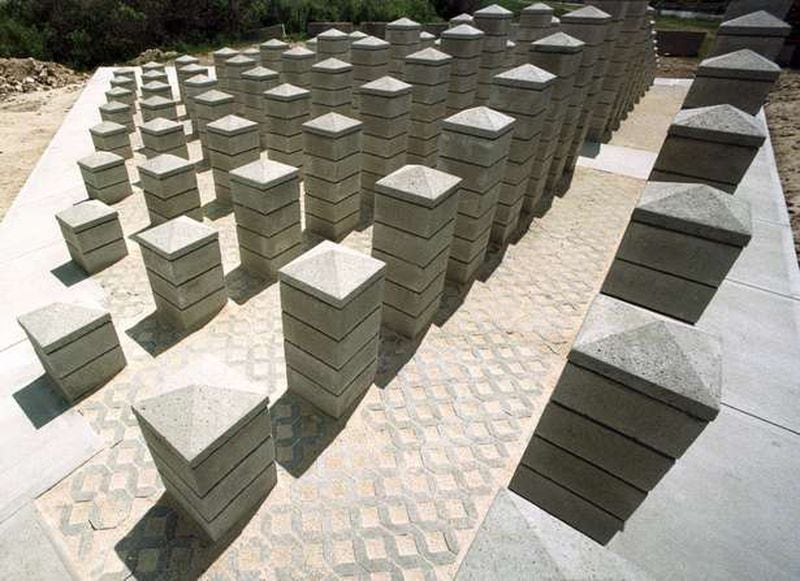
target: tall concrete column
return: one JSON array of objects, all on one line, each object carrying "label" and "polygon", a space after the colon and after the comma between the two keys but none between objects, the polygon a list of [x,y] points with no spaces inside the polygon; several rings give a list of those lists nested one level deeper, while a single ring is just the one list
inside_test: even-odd
[{"label": "tall concrete column", "polygon": [[285,83],[264,93],[264,111],[268,133],[267,148],[269,159],[296,167],[302,171],[304,162],[303,147],[302,124],[309,120],[310,112],[310,91],[293,85]]},{"label": "tall concrete column", "polygon": [[234,96],[215,89],[213,89],[195,97],[194,100],[197,117],[197,130],[201,143],[201,147],[203,158],[202,166],[207,169],[209,167],[209,157],[207,133],[207,125],[212,122],[234,113],[234,104],[235,100]]},{"label": "tall concrete column", "polygon": [[314,64],[311,69],[311,114],[313,118],[330,112],[334,112],[344,115],[352,115],[352,97],[353,69],[352,65],[337,58],[328,58]]},{"label": "tall concrete column", "polygon": [[487,104],[494,76],[503,70],[506,59],[506,43],[513,13],[500,6],[494,4],[476,11],[473,16],[475,27],[485,33],[479,66],[478,85],[474,104],[479,105]]},{"label": "tall concrete column", "polygon": [[551,22],[554,12],[552,8],[546,4],[540,2],[529,5],[522,10],[519,17],[519,26],[517,34],[515,51],[516,57],[515,61],[517,65],[522,65],[530,62],[529,57],[530,44],[539,39],[552,34],[551,27]]},{"label": "tall concrete column", "polygon": [[618,88],[621,84],[625,63],[620,61],[620,51],[624,51],[624,47],[620,47],[620,34],[627,2],[620,0],[589,0],[587,3],[598,8],[611,16],[611,21],[607,30],[606,42],[608,46],[605,53],[607,62],[605,73],[599,95],[589,125],[587,137],[590,141],[601,142],[608,139],[609,134],[606,130],[611,116]]},{"label": "tall concrete column", "polygon": [[280,74],[282,71],[282,61],[281,54],[290,48],[288,44],[281,40],[277,39],[271,39],[259,45],[261,65],[267,68],[275,71]]},{"label": "tall concrete column", "polygon": [[647,1],[643,0],[629,2],[626,8],[624,20],[620,32],[620,43],[625,47],[621,54],[625,60],[625,64],[622,81],[617,94],[610,124],[608,129],[612,132],[618,129],[628,110],[630,99],[637,70],[642,61],[639,53],[642,23],[646,17]]},{"label": "tall concrete column", "polygon": [[777,60],[783,48],[786,37],[791,33],[791,26],[764,10],[759,10],[722,23],[718,29],[714,46],[709,56],[716,56],[745,48],[752,50],[773,61]]},{"label": "tall concrete column", "polygon": [[458,15],[451,18],[448,22],[449,28],[453,28],[463,24],[473,25],[474,19],[472,15],[467,13],[462,13]]},{"label": "tall concrete column", "polygon": [[261,137],[261,150],[266,149],[267,141],[267,130],[264,112],[264,93],[278,85],[279,81],[279,75],[276,71],[260,66],[244,71],[241,75],[243,100],[244,104],[243,117],[259,124],[259,130]]},{"label": "tall concrete column", "polygon": [[207,72],[207,68],[200,66],[198,58],[188,55],[183,55],[175,59],[174,64],[177,78],[178,90],[178,97],[183,100],[184,94],[183,84],[185,80],[197,74],[204,74]]},{"label": "tall concrete column", "polygon": [[439,137],[441,129],[441,121],[446,115],[446,106],[452,57],[433,48],[427,48],[406,57],[404,77],[412,86],[411,123],[408,138],[408,149],[407,162],[433,167],[436,163]]},{"label": "tall concrete column", "polygon": [[196,96],[214,89],[218,86],[218,81],[207,75],[196,75],[187,79],[184,83],[185,96],[184,101],[187,113],[192,123],[192,133],[195,138],[199,136],[198,122],[195,103]]},{"label": "tall concrete column", "polygon": [[318,62],[333,58],[349,63],[349,50],[351,41],[349,35],[335,28],[331,28],[319,34],[317,38],[316,60]]},{"label": "tall concrete column", "polygon": [[406,18],[401,18],[386,24],[385,40],[390,43],[390,61],[389,74],[399,79],[402,78],[405,57],[419,50],[420,46],[420,41],[421,25],[413,20]]},{"label": "tall concrete column", "polygon": [[281,58],[282,67],[281,72],[283,82],[307,89],[310,88],[310,75],[311,67],[315,61],[315,53],[307,48],[297,46],[282,53]]},{"label": "tall concrete column", "polygon": [[388,75],[390,63],[390,44],[384,40],[371,36],[352,42],[350,49],[350,54],[353,67],[352,80],[352,105],[354,112],[359,109],[359,97],[357,88],[362,85]]},{"label": "tall concrete column", "polygon": [[479,67],[483,45],[484,33],[478,29],[465,24],[443,31],[441,38],[441,50],[453,57],[447,105],[448,116],[470,107],[474,104],[477,89]]},{"label": "tall concrete column", "polygon": [[420,33],[420,45],[419,43],[420,50],[424,50],[426,48],[433,48],[436,37],[435,35],[423,30]]},{"label": "tall concrete column", "polygon": [[227,77],[227,92],[234,95],[235,99],[235,106],[236,114],[240,116],[245,116],[246,109],[243,73],[256,67],[257,64],[255,60],[241,54],[225,61],[225,69]]},{"label": "tall concrete column", "polygon": [[234,115],[230,115],[208,124],[206,128],[210,163],[212,170],[217,201],[227,205],[231,204],[230,171],[260,159],[260,138],[258,124],[243,118]]},{"label": "tall concrete column", "polygon": [[227,47],[223,48],[213,52],[212,55],[216,77],[219,83],[220,89],[225,90],[229,89],[228,81],[228,77],[226,69],[226,61],[231,58],[238,55],[240,51]]}]

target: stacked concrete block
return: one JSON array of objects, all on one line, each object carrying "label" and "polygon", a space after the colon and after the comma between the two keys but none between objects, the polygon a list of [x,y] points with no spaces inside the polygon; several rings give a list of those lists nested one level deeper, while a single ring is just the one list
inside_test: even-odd
[{"label": "stacked concrete block", "polygon": [[156,307],[158,316],[170,324],[182,330],[189,330],[201,327],[222,309],[227,300],[227,296],[217,231],[187,216],[180,216],[137,235]]},{"label": "stacked concrete block", "polygon": [[354,111],[359,109],[359,98],[357,87],[364,84],[378,79],[389,74],[390,50],[390,43],[373,36],[369,36],[352,43],[350,49],[350,55],[353,67],[352,78],[353,82],[352,105]]},{"label": "stacked concrete block", "polygon": [[55,215],[72,260],[88,274],[93,274],[124,258],[128,254],[117,211],[97,200],[87,200]]},{"label": "stacked concrete block", "polygon": [[189,156],[185,131],[182,123],[162,118],[157,118],[140,125],[140,132],[144,148],[142,152],[148,159],[163,154],[169,154],[181,157],[188,160]]},{"label": "stacked concrete block", "polygon": [[516,39],[515,60],[516,65],[521,65],[529,63],[529,47],[531,43],[552,34],[551,23],[554,11],[551,7],[543,3],[535,3],[526,7],[521,11],[519,19],[519,26]]},{"label": "stacked concrete block", "polygon": [[474,102],[478,84],[478,75],[485,33],[469,25],[463,24],[444,31],[441,36],[441,50],[453,57],[447,104],[447,114],[452,114],[472,106]]},{"label": "stacked concrete block", "polygon": [[135,126],[133,116],[133,107],[127,104],[115,101],[112,102],[103,104],[99,106],[99,111],[102,121],[112,122],[125,126],[129,133],[135,132]]},{"label": "stacked concrete block", "polygon": [[483,45],[479,64],[478,81],[478,86],[475,98],[475,104],[482,105],[487,103],[492,85],[494,76],[504,70],[506,62],[506,45],[513,13],[499,5],[493,4],[475,12],[473,16],[474,20],[474,27],[484,32]]},{"label": "stacked concrete block", "polygon": [[441,130],[441,121],[446,115],[452,57],[434,48],[427,48],[406,57],[404,77],[412,86],[412,101],[410,114],[411,122],[408,137],[407,162],[431,167],[436,164],[439,137]]},{"label": "stacked concrete block", "polygon": [[315,61],[315,53],[307,48],[298,46],[283,52],[281,56],[281,68],[282,80],[286,83],[304,88],[309,88],[311,79],[311,67]]},{"label": "stacked concrete block", "polygon": [[620,28],[618,42],[610,68],[620,72],[620,80],[618,85],[609,123],[607,127],[607,133],[617,130],[626,112],[626,107],[636,75],[637,68],[642,61],[642,56],[639,52],[641,46],[638,40],[641,36],[642,22],[646,18],[647,2],[643,0],[625,3],[624,17]]},{"label": "stacked concrete block", "polygon": [[296,167],[302,171],[304,163],[302,124],[309,120],[311,93],[307,90],[290,84],[285,83],[264,93],[264,107],[267,132],[268,130],[267,149],[269,159]]},{"label": "stacked concrete block", "polygon": [[472,15],[467,13],[462,13],[451,18],[448,22],[448,28],[454,28],[461,25],[473,25],[474,19]]},{"label": "stacked concrete block", "polygon": [[514,118],[484,106],[464,110],[444,120],[440,139],[438,169],[462,179],[458,214],[456,218],[454,236],[447,268],[447,278],[461,284],[469,284],[483,262],[489,242],[501,188],[501,183],[513,135]]},{"label": "stacked concrete block", "polygon": [[235,100],[234,96],[215,89],[200,94],[194,97],[194,107],[197,120],[197,130],[201,143],[204,162],[208,162],[210,155],[208,148],[207,125],[215,121],[234,113]]},{"label": "stacked concrete block", "polygon": [[96,151],[105,151],[117,154],[126,159],[133,158],[133,153],[127,127],[113,122],[104,121],[90,128],[90,132],[94,147]]},{"label": "stacked concrete block", "polygon": [[184,82],[183,88],[185,93],[184,98],[187,113],[191,120],[192,124],[192,133],[199,136],[199,125],[195,103],[195,99],[197,96],[212,90],[218,86],[218,81],[207,75],[196,75],[187,79]]},{"label": "stacked concrete block", "polygon": [[241,115],[246,118],[259,124],[264,140],[262,140],[262,149],[266,149],[266,129],[264,113],[264,92],[276,87],[279,83],[279,74],[275,71],[259,66],[246,71],[241,74],[242,84],[242,93],[244,105]]},{"label": "stacked concrete block", "polygon": [[304,187],[305,191],[305,217],[306,229],[327,238],[337,241],[345,237],[359,223],[361,203],[361,176],[362,122],[336,113],[328,113],[303,124],[305,161]]},{"label": "stacked concrete block", "polygon": [[134,94],[138,94],[139,86],[139,79],[137,78],[136,69],[132,67],[124,67],[115,69],[112,74],[112,79],[124,77],[132,80],[133,85],[132,87],[125,83],[122,86],[134,92]]},{"label": "stacked concrete block", "polygon": [[143,121],[147,122],[157,118],[162,118],[177,121],[178,117],[177,107],[175,101],[159,96],[153,96],[140,100],[140,107]]},{"label": "stacked concrete block", "polygon": [[105,92],[106,102],[120,102],[131,106],[135,106],[136,98],[135,93],[128,89],[120,87],[112,87],[111,89]]},{"label": "stacked concrete block", "polygon": [[377,361],[385,264],[369,256],[326,240],[280,270],[280,290],[288,389],[309,401],[325,413],[337,418],[345,415],[372,383],[377,367]]},{"label": "stacked concrete block", "polygon": [[91,393],[107,382],[125,367],[126,360],[109,313],[105,310],[76,304],[53,303],[44,307],[20,316],[18,322],[23,329],[47,374],[54,382],[65,399],[72,403]]},{"label": "stacked concrete block", "polygon": [[618,90],[622,83],[626,62],[625,47],[621,46],[621,32],[627,3],[613,0],[593,0],[592,4],[612,17],[606,32],[605,64],[605,73],[600,90],[589,125],[587,136],[591,141],[600,142],[607,139],[610,135],[608,128]]},{"label": "stacked concrete block", "polygon": [[228,382],[225,387],[197,383],[190,384],[135,404],[132,408],[165,489],[212,541],[216,541],[239,529],[257,509],[277,482],[274,439],[271,435],[271,425],[268,407],[269,399],[252,385],[245,389],[231,389]]},{"label": "stacked concrete block", "polygon": [[709,56],[717,56],[743,49],[749,49],[760,54],[769,60],[776,61],[782,50],[786,39],[791,31],[791,26],[764,10],[760,10],[722,23],[717,30],[715,44]]},{"label": "stacked concrete block", "polygon": [[243,73],[258,66],[255,60],[242,54],[239,54],[225,61],[225,73],[227,77],[227,92],[234,95],[235,99],[235,110],[237,115],[244,116],[246,107],[245,98]]},{"label": "stacked concrete block", "polygon": [[208,76],[210,71],[208,67],[200,65],[198,61],[194,63],[188,63],[176,68],[177,80],[178,80],[179,98],[183,100],[186,105],[187,97],[185,85],[186,81],[189,79],[199,75]]},{"label": "stacked concrete block", "polygon": [[217,200],[227,204],[231,204],[230,180],[229,171],[238,168],[260,159],[260,147],[261,139],[258,123],[234,115],[230,115],[206,125],[210,165],[212,169]]},{"label": "stacked concrete block", "polygon": [[535,159],[555,79],[554,75],[533,65],[528,64],[519,66],[495,76],[489,103],[492,109],[515,118],[516,122],[505,168],[498,175],[486,176],[488,185],[498,178],[501,183],[490,239],[503,246],[517,228]]},{"label": "stacked concrete block", "polygon": [[142,70],[143,74],[150,72],[158,72],[165,73],[166,68],[165,64],[154,61],[150,61],[142,65]]},{"label": "stacked concrete block", "polygon": [[513,491],[603,545],[623,528],[625,522],[719,412],[721,401],[721,356],[719,339],[683,324],[599,294],[591,307],[568,356],[568,361],[509,486]]},{"label": "stacked concrete block", "polygon": [[348,34],[349,41],[351,46],[355,42],[363,39],[368,37],[369,35],[359,30],[355,30]]},{"label": "stacked concrete block", "polygon": [[423,30],[420,32],[419,41],[419,49],[423,50],[427,48],[433,48],[436,37],[435,35]]},{"label": "stacked concrete block", "polygon": [[731,193],[735,191],[766,137],[765,132],[755,118],[729,105],[717,105],[703,108],[681,110],[674,118],[650,176],[650,181],[660,181],[704,183]]},{"label": "stacked concrete block", "polygon": [[254,275],[269,279],[276,278],[279,269],[299,255],[303,247],[300,213],[299,192],[299,173],[297,168],[273,161],[262,161],[258,160],[231,171],[230,176],[231,189],[241,266]]},{"label": "stacked concrete block", "polygon": [[125,164],[125,159],[115,153],[100,151],[78,160],[78,163],[87,193],[89,198],[99,200],[107,204],[115,204],[133,193]]},{"label": "stacked concrete block", "polygon": [[165,84],[169,85],[169,81],[168,77],[164,71],[158,70],[152,70],[143,72],[141,77],[142,83],[143,88],[147,86],[151,83],[158,83]]},{"label": "stacked concrete block", "polygon": [[351,64],[335,58],[328,58],[313,65],[311,71],[311,115],[315,117],[331,112],[335,112],[344,115],[351,115],[352,106],[353,68]]},{"label": "stacked concrete block", "polygon": [[332,58],[347,62],[349,59],[349,53],[351,40],[348,34],[337,29],[331,28],[319,34],[317,38],[316,60],[319,62]]},{"label": "stacked concrete block", "polygon": [[362,208],[367,219],[371,213],[375,182],[403,166],[406,162],[412,93],[412,86],[389,76],[387,76],[361,86],[359,90],[360,117],[364,124],[363,130],[361,180]]},{"label": "stacked concrete block", "polygon": [[152,81],[145,83],[141,86],[142,98],[144,100],[157,96],[172,101],[174,98],[171,86],[167,83],[160,81]]},{"label": "stacked concrete block", "polygon": [[417,52],[420,48],[420,34],[422,29],[420,24],[408,18],[401,18],[386,24],[385,40],[390,43],[390,57],[389,74],[398,78],[402,78],[405,58],[410,54]]},{"label": "stacked concrete block", "polygon": [[239,51],[228,47],[223,48],[213,52],[212,55],[215,71],[216,79],[218,80],[220,89],[225,90],[229,90],[228,75],[226,65],[227,60],[231,59],[239,54]]},{"label": "stacked concrete block", "polygon": [[183,215],[202,222],[203,215],[194,164],[185,158],[169,154],[163,154],[152,158],[139,165],[139,174],[151,225],[158,225]]},{"label": "stacked concrete block", "polygon": [[120,74],[116,74],[110,79],[110,84],[111,88],[121,88],[130,91],[135,97],[137,93],[137,85],[135,77],[122,75]]},{"label": "stacked concrete block", "polygon": [[683,103],[683,108],[693,108],[724,104],[729,104],[751,115],[756,115],[763,105],[769,93],[780,74],[780,66],[749,49],[742,49],[734,52],[706,59],[700,63],[695,74],[695,78]]},{"label": "stacked concrete block", "polygon": [[704,184],[649,182],[641,196],[602,288],[603,293],[690,323],[695,323],[700,317],[751,237],[751,217],[749,203]]},{"label": "stacked concrete block", "polygon": [[277,39],[271,39],[259,45],[261,65],[280,74],[282,71],[282,61],[281,54],[290,48],[288,44],[281,40]]},{"label": "stacked concrete block", "polygon": [[376,182],[375,209],[372,246],[372,255],[387,264],[385,286],[383,296],[383,325],[411,339],[417,338],[427,329],[439,307],[442,296],[458,206],[460,178],[428,167],[417,165],[407,165]]}]

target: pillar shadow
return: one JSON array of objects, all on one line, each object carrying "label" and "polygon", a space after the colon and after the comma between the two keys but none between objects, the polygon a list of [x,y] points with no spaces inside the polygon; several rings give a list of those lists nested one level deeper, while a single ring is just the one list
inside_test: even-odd
[{"label": "pillar shadow", "polygon": [[446,281],[442,297],[439,308],[433,318],[433,324],[441,328],[455,313],[463,303],[472,287],[473,282],[463,285],[458,284],[451,281]]},{"label": "pillar shadow", "polygon": [[398,334],[382,326],[379,346],[378,367],[374,381],[375,385],[382,389],[387,387],[409,360],[413,357],[423,340],[429,329],[426,330],[413,340]]},{"label": "pillar shadow", "polygon": [[239,305],[243,305],[278,281],[276,278],[262,278],[252,274],[243,267],[239,265],[225,275],[225,283],[228,296]]},{"label": "pillar shadow", "polygon": [[599,155],[601,147],[601,143],[592,141],[584,141],[584,142],[579,153],[580,156],[594,159]]},{"label": "pillar shadow", "polygon": [[205,204],[202,208],[204,216],[213,221],[215,221],[229,215],[233,212],[233,208],[231,204],[221,202],[215,199]]},{"label": "pillar shadow", "polygon": [[55,384],[49,376],[44,374],[13,394],[14,399],[36,429],[41,428],[70,408],[70,404],[61,394]]},{"label": "pillar shadow", "polygon": [[483,263],[478,270],[475,277],[482,282],[487,282],[495,271],[501,264],[504,258],[508,248],[508,243],[500,245],[501,244],[492,243],[487,250],[487,252]]},{"label": "pillar shadow", "polygon": [[152,356],[156,357],[163,353],[178,343],[184,338],[191,334],[195,330],[181,330],[161,320],[156,311],[154,311],[136,323],[136,324],[125,331],[128,336],[135,341]]},{"label": "pillar shadow", "polygon": [[71,260],[58,266],[50,271],[59,281],[67,287],[70,287],[90,277],[80,266]]}]

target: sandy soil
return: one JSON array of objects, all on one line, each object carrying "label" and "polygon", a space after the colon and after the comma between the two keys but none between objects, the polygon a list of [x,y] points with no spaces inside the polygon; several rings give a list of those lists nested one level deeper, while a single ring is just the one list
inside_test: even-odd
[{"label": "sandy soil", "polygon": [[79,95],[82,84],[62,88],[14,95],[0,101],[0,220],[3,217],[68,111]]}]

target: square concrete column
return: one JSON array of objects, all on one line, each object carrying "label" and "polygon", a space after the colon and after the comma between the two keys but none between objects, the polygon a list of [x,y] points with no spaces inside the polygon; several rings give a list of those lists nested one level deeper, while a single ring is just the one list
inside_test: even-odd
[{"label": "square concrete column", "polygon": [[80,159],[78,163],[89,199],[96,199],[108,204],[115,204],[133,193],[125,164],[125,159],[115,153],[100,151]]},{"label": "square concrete column", "polygon": [[623,528],[626,521],[720,411],[722,386],[721,343],[717,337],[600,294],[591,306],[568,357],[568,361],[508,488],[603,545]]},{"label": "square concrete column", "polygon": [[218,80],[220,89],[225,90],[229,90],[228,75],[226,65],[227,60],[231,59],[239,54],[239,51],[228,47],[225,47],[212,53],[216,79]]},{"label": "square concrete column", "polygon": [[551,22],[554,12],[552,8],[546,4],[540,2],[529,5],[520,12],[515,51],[515,61],[517,65],[522,65],[530,62],[529,46],[533,42],[551,34]]},{"label": "square concrete column", "polygon": [[683,108],[693,108],[724,104],[729,104],[751,115],[757,115],[780,74],[780,66],[749,49],[741,49],[734,52],[707,59],[701,62],[696,71],[695,78],[683,103]]},{"label": "square concrete column", "polygon": [[171,87],[168,83],[160,81],[151,81],[141,85],[142,99],[143,100],[157,96],[171,101],[175,99]]},{"label": "square concrete column", "polygon": [[115,72],[110,81],[111,88],[120,88],[125,89],[133,93],[135,99],[138,90],[138,86],[134,76],[126,76]]},{"label": "square concrete column", "polygon": [[601,292],[690,323],[697,322],[743,249],[750,241],[752,228],[749,202],[703,184],[649,182],[641,196],[602,288]]},{"label": "square concrete column", "polygon": [[437,157],[439,137],[441,130],[441,121],[446,115],[447,99],[449,87],[452,57],[434,48],[427,48],[406,57],[404,77],[412,86],[412,101],[410,114],[411,122],[408,137],[407,162],[427,166],[435,166]]},{"label": "square concrete column", "polygon": [[176,69],[177,78],[178,80],[179,96],[184,102],[185,105],[187,101],[187,96],[185,86],[185,82],[189,79],[198,75],[208,76],[210,71],[209,67],[203,66],[196,62],[183,65]]},{"label": "square concrete column", "polygon": [[304,164],[302,124],[309,120],[311,95],[310,91],[290,84],[285,83],[264,93],[264,109],[268,133],[267,148],[269,159],[296,167],[302,172]]},{"label": "square concrete column", "polygon": [[351,64],[335,58],[328,58],[314,64],[311,69],[311,113],[313,117],[320,116],[330,112],[334,112],[344,115],[350,115],[352,110],[352,100],[353,68]]},{"label": "square concrete column", "polygon": [[326,414],[339,418],[347,413],[372,384],[377,367],[382,298],[386,265],[372,257],[329,241],[324,241],[280,270],[280,291],[288,389],[309,401]]},{"label": "square concrete column", "polygon": [[90,128],[90,132],[95,150],[98,151],[105,151],[117,154],[126,159],[129,159],[133,157],[129,134],[126,126],[111,122],[105,121]]},{"label": "square concrete column", "polygon": [[649,178],[653,181],[704,183],[731,193],[735,191],[766,137],[764,131],[755,118],[729,105],[717,105],[703,108],[681,110],[674,118]]},{"label": "square concrete column", "polygon": [[136,102],[135,94],[131,90],[120,87],[112,87],[111,89],[105,92],[106,102],[119,102],[134,106]]},{"label": "square concrete column", "polygon": [[140,107],[143,121],[147,122],[158,118],[162,118],[177,121],[178,119],[177,107],[175,101],[159,96],[153,96],[140,100]]},{"label": "square concrete column", "polygon": [[[137,74],[136,68],[132,67],[123,67],[114,69],[113,74],[112,72],[113,77],[125,77],[130,78],[133,82],[133,89],[131,89],[135,94],[138,92],[140,83]],[[126,86],[125,86],[125,88],[131,88]]]},{"label": "square concrete column", "polygon": [[27,336],[45,370],[66,400],[71,403],[76,402],[105,384],[125,367],[126,361],[110,315],[107,310],[82,305],[57,302],[20,316],[18,322]]},{"label": "square concrete column", "polygon": [[505,168],[487,180],[488,184],[499,178],[501,185],[490,240],[501,245],[505,244],[517,228],[546,115],[554,82],[556,77],[548,72],[533,65],[525,64],[495,76],[489,103],[492,109],[516,118],[513,135]]},{"label": "square concrete column", "polygon": [[348,34],[349,41],[351,47],[354,42],[364,39],[368,37],[369,35],[359,30],[354,30]]},{"label": "square concrete column", "polygon": [[473,25],[474,19],[472,15],[467,13],[462,13],[451,18],[448,22],[448,28],[454,28],[460,25],[466,24],[467,25]]},{"label": "square concrete column", "polygon": [[158,315],[163,320],[181,330],[189,330],[201,327],[218,313],[227,301],[227,296],[217,231],[187,216],[181,216],[137,235],[136,239],[139,244]]},{"label": "square concrete column", "polygon": [[419,49],[423,50],[427,48],[434,48],[434,41],[436,40],[436,36],[424,30],[421,30],[419,38]]},{"label": "square concrete column", "polygon": [[363,130],[361,180],[362,210],[368,221],[371,213],[375,182],[383,177],[405,165],[410,125],[410,117],[412,85],[387,76],[361,86],[359,92],[361,120],[364,124]]},{"label": "square concrete column", "polygon": [[346,33],[334,28],[330,28],[319,34],[317,38],[316,59],[318,62],[333,58],[346,62],[349,61],[349,53],[351,41],[349,35]]},{"label": "square concrete column", "polygon": [[402,335],[414,340],[425,332],[438,309],[443,291],[459,199],[460,178],[434,169],[418,165],[407,165],[376,182],[375,209],[375,223],[373,228],[372,255],[387,264],[385,286],[383,296],[383,325]]},{"label": "square concrete column", "polygon": [[356,112],[359,108],[357,87],[364,84],[378,79],[389,74],[390,50],[390,44],[384,40],[371,36],[352,42],[350,49],[351,62],[353,66],[352,81],[353,79],[352,106]]},{"label": "square concrete column", "polygon": [[782,50],[787,36],[791,31],[791,26],[768,12],[760,10],[722,23],[717,30],[715,44],[709,56],[717,56],[746,48],[758,53],[770,60],[776,61]]},{"label": "square concrete column", "polygon": [[124,258],[128,253],[117,211],[98,200],[87,200],[56,214],[56,218],[71,258],[88,274],[93,274]]},{"label": "square concrete column", "polygon": [[210,155],[208,148],[207,125],[226,116],[234,114],[234,108],[235,98],[234,96],[215,89],[200,94],[194,97],[194,105],[197,117],[197,130],[201,142],[204,164],[207,168]]},{"label": "square concrete column", "polygon": [[475,104],[482,105],[487,103],[492,85],[492,78],[505,69],[506,57],[506,44],[513,14],[512,12],[496,4],[492,4],[475,12],[473,16],[474,20],[474,27],[484,32],[483,45],[479,64],[478,81],[478,86],[475,99]]},{"label": "square concrete column", "polygon": [[468,109],[443,120],[437,169],[462,178],[460,199],[453,240],[447,270],[447,278],[463,285],[471,282],[484,259],[488,245],[501,188],[501,182],[513,135],[514,118],[486,107],[482,106]]},{"label": "square concrete column", "polygon": [[169,84],[169,78],[164,70],[152,70],[148,71],[144,71],[141,76],[142,82],[143,87],[148,84],[154,82]]},{"label": "square concrete column", "polygon": [[441,50],[452,57],[450,81],[447,104],[447,114],[450,115],[472,106],[475,100],[478,82],[478,72],[483,47],[484,33],[476,28],[463,24],[443,31],[441,37]]},{"label": "square concrete column", "polygon": [[305,168],[304,188],[305,192],[305,217],[306,229],[327,238],[337,241],[345,237],[359,223],[361,202],[361,176],[362,122],[336,113],[328,113],[303,124],[304,138]]},{"label": "square concrete column", "polygon": [[225,61],[225,70],[227,77],[227,92],[234,95],[235,99],[235,111],[237,115],[244,116],[246,107],[245,100],[243,72],[256,68],[257,64],[255,60],[242,54],[239,54]]},{"label": "square concrete column", "polygon": [[235,169],[260,159],[260,136],[258,123],[233,115],[229,115],[206,125],[210,165],[212,169],[217,201],[227,204],[231,203],[230,183],[229,172]]},{"label": "square concrete column", "polygon": [[316,56],[314,52],[304,47],[297,46],[282,53],[281,57],[282,61],[282,80],[286,83],[305,88],[310,88],[311,67],[316,60]]},{"label": "square concrete column", "polygon": [[264,111],[264,92],[274,88],[279,84],[279,74],[272,70],[259,66],[241,73],[242,85],[242,92],[244,107],[242,116],[259,124],[260,132],[262,138],[261,149],[266,149],[266,142],[267,132]]},{"label": "square concrete column", "polygon": [[197,75],[187,79],[184,83],[184,101],[187,111],[192,123],[193,134],[199,136],[199,125],[195,103],[195,98],[199,95],[218,88],[218,81],[207,75]]},{"label": "square concrete column", "polygon": [[607,128],[610,121],[617,92],[623,80],[625,63],[623,54],[624,48],[620,46],[621,30],[623,23],[627,2],[620,0],[592,0],[590,4],[600,9],[612,17],[607,29],[605,57],[607,62],[605,66],[604,76],[599,94],[592,117],[589,123],[588,139],[595,142],[600,142],[606,140],[611,136]]},{"label": "square concrete column", "polygon": [[404,63],[406,57],[411,54],[420,50],[420,35],[422,28],[420,24],[406,17],[389,22],[386,26],[385,39],[390,45],[390,59],[389,74],[397,78],[402,78]]},{"label": "square concrete column", "polygon": [[153,61],[149,61],[141,66],[143,74],[150,72],[158,72],[165,73],[166,68],[165,64]]},{"label": "square concrete column", "polygon": [[299,255],[303,247],[300,212],[299,173],[297,168],[273,161],[258,160],[231,171],[230,179],[241,265],[249,272],[257,276],[268,279],[275,278],[279,269]]},{"label": "square concrete column", "polygon": [[189,160],[189,155],[183,123],[161,118],[157,118],[140,126],[140,131],[144,147],[142,152],[148,159],[163,154],[170,154]]},{"label": "square concrete column", "polygon": [[[559,32],[531,43],[530,59],[532,64],[557,76],[554,82],[542,132],[536,151],[536,155],[523,206],[526,213],[533,215],[543,215],[550,208],[555,191],[552,186],[554,179],[556,152],[562,142],[560,137],[571,101],[574,79],[580,64],[583,43],[563,33]],[[573,107],[572,114],[576,113],[578,109]],[[574,114],[570,119],[575,120]]]},{"label": "square concrete column", "polygon": [[277,482],[274,440],[272,436],[267,396],[254,385],[231,389],[227,377],[225,387],[205,384],[191,384],[133,404],[132,409],[164,486],[169,494],[213,542],[222,538],[233,530],[238,530],[257,509]]},{"label": "square concrete column", "polygon": [[194,164],[184,158],[169,154],[162,154],[148,160],[138,166],[145,201],[152,226],[158,225],[183,215],[188,216],[200,222],[203,220],[203,215]]},{"label": "square concrete column", "polygon": [[646,0],[641,0],[627,3],[623,24],[621,25],[619,41],[624,50],[615,52],[615,55],[624,56],[625,60],[621,83],[617,92],[609,130],[613,132],[617,130],[628,109],[633,82],[636,77],[637,68],[642,61],[637,49],[641,46],[639,42],[641,35],[642,23],[647,17],[646,12],[648,4]]},{"label": "square concrete column", "polygon": [[103,104],[98,107],[102,121],[113,122],[125,126],[129,133],[135,132],[135,126],[133,118],[133,106],[116,101],[111,102]]},{"label": "square concrete column", "polygon": [[271,39],[259,45],[261,64],[262,66],[280,73],[282,72],[282,61],[281,57],[282,53],[291,48],[287,43],[279,39]]}]

